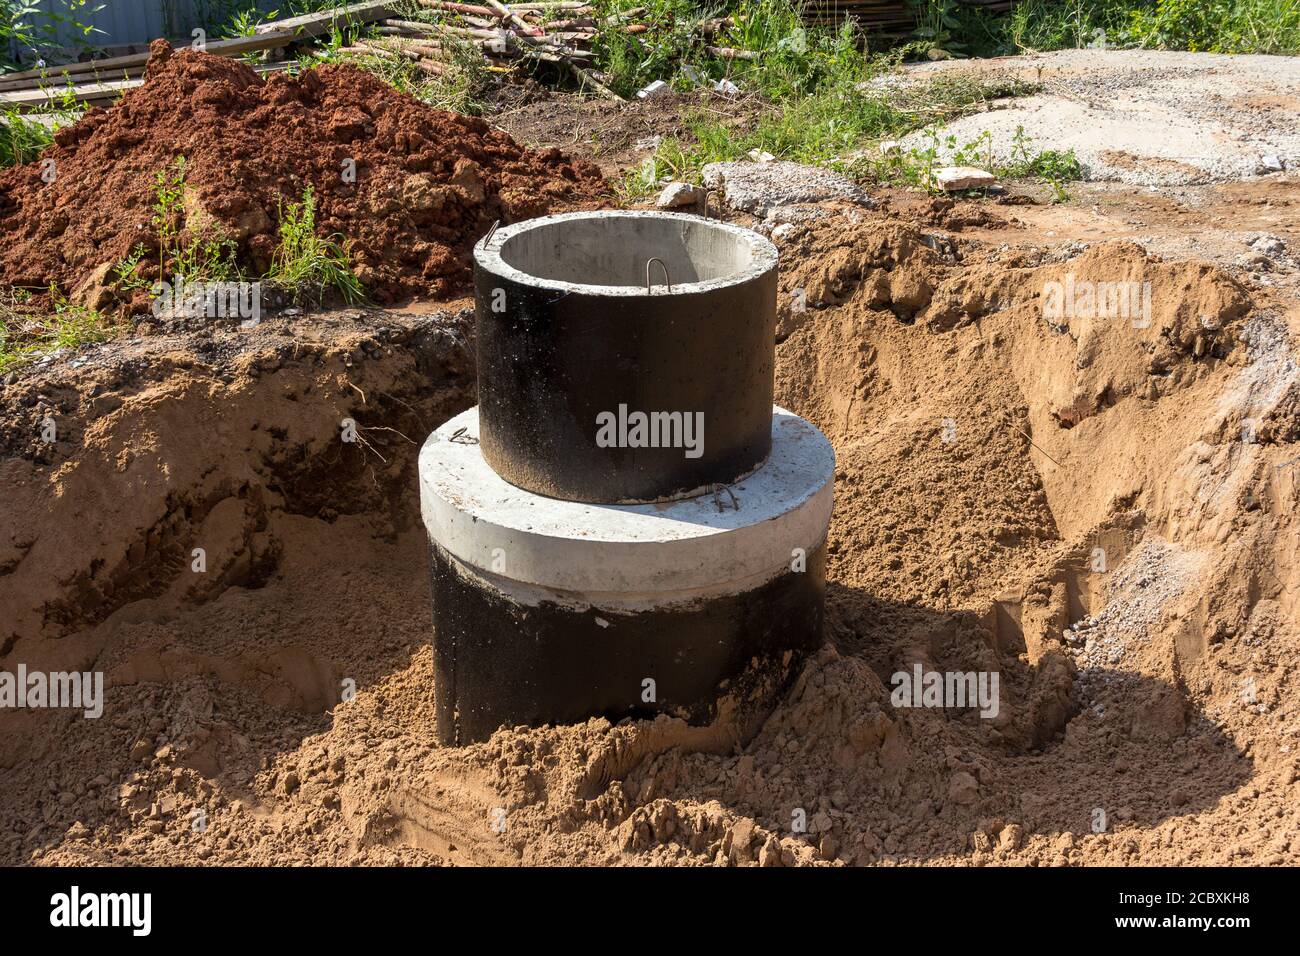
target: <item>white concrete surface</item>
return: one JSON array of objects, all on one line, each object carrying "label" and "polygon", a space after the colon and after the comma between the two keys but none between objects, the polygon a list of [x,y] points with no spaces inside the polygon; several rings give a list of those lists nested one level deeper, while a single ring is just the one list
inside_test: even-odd
[{"label": "white concrete surface", "polygon": [[791,568],[795,548],[810,553],[824,541],[831,513],[835,452],[819,429],[784,409],[774,408],[772,452],[764,466],[720,494],[658,504],[602,505],[563,501],[532,494],[507,483],[486,464],[479,450],[477,408],[466,411],[434,431],[418,456],[422,514],[431,539],[474,571],[501,587],[512,582],[525,591],[540,589],[575,594],[600,605],[648,606],[746,591]]},{"label": "white concrete surface", "polygon": [[[941,140],[952,134],[960,148],[989,132],[996,161],[1010,160],[1017,128],[1021,126],[1034,151],[1073,149],[1088,179],[1154,186],[1234,181],[1300,166],[1300,58],[1277,56],[1235,56],[1167,51],[1083,49],[982,60],[954,60],[915,64],[866,84],[866,88],[913,87],[944,77],[971,77],[987,81],[1015,79],[1040,85],[1042,90],[1026,97],[991,101],[989,109],[936,127]],[[924,130],[905,136],[904,148],[923,148],[930,142]],[[951,163],[953,150],[941,145],[940,162]]]}]

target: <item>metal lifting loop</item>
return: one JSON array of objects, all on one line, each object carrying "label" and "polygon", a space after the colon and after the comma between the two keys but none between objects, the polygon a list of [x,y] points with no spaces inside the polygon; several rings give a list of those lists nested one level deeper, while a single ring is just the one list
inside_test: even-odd
[{"label": "metal lifting loop", "polygon": [[652,263],[659,263],[663,271],[664,277],[664,285],[666,286],[668,293],[672,294],[672,286],[667,265],[663,260],[657,257],[652,257],[646,261],[645,271],[647,294],[653,294],[653,289],[651,277],[651,267]]},{"label": "metal lifting loop", "polygon": [[500,220],[498,218],[493,224],[481,242],[485,248],[490,242],[500,224]]}]

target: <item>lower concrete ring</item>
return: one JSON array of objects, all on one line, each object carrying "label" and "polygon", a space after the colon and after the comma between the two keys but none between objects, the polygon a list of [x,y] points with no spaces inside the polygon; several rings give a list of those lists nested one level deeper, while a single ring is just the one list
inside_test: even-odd
[{"label": "lower concrete ring", "polygon": [[691,499],[654,504],[603,505],[555,500],[527,492],[504,481],[485,463],[477,443],[477,409],[472,409],[444,424],[426,441],[419,458],[422,511],[431,546],[437,727],[440,743],[462,744],[485,739],[501,725],[563,723],[604,715],[613,719],[669,713],[700,721],[711,717],[719,685],[764,662],[783,660],[820,644],[825,582],[825,540],[831,512],[835,453],[815,426],[777,407],[772,420],[772,451],[765,465],[736,485]]}]

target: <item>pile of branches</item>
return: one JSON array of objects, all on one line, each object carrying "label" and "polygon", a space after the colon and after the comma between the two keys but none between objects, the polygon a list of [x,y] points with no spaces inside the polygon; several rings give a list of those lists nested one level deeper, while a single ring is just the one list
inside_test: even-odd
[{"label": "pile of branches", "polygon": [[645,9],[635,8],[598,20],[593,6],[580,0],[545,0],[507,5],[496,0],[457,2],[453,0],[419,0],[422,6],[438,13],[437,22],[410,21],[389,18],[378,22],[375,38],[358,40],[347,50],[409,61],[421,72],[434,76],[444,75],[456,61],[457,51],[467,45],[479,48],[493,70],[509,70],[522,61],[553,63],[570,72],[578,82],[612,99],[622,99],[593,72],[593,41],[601,31],[617,30],[632,34],[646,32],[647,25],[633,22]]}]

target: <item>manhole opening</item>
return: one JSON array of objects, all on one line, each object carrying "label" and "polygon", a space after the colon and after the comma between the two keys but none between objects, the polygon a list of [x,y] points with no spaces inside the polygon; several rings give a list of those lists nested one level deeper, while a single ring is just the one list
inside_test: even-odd
[{"label": "manhole opening", "polygon": [[667,282],[677,292],[680,287],[698,283],[741,283],[772,266],[761,239],[728,225],[681,215],[598,214],[553,217],[520,228],[502,241],[498,254],[504,264],[529,278],[587,286],[632,287],[646,288],[648,280],[660,293]]}]

